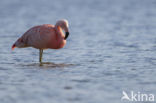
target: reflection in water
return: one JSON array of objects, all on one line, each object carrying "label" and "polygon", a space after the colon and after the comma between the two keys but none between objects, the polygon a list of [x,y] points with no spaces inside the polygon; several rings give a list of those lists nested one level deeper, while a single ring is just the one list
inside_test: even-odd
[{"label": "reflection in water", "polygon": [[73,88],[70,86],[65,86],[64,89],[69,90]]},{"label": "reflection in water", "polygon": [[85,83],[90,82],[90,79],[72,79],[72,81],[81,83]]},{"label": "reflection in water", "polygon": [[37,67],[50,68],[58,68],[56,67],[61,68],[72,66],[74,66],[74,64],[71,64],[59,63],[58,64],[50,62],[41,62],[43,63],[39,63],[25,64],[21,66],[27,66],[36,67],[37,65]]}]

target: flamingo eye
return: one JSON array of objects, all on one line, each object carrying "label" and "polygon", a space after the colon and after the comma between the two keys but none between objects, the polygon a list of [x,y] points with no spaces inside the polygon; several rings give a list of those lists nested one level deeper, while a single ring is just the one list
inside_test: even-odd
[{"label": "flamingo eye", "polygon": [[19,42],[23,42],[23,39],[19,38],[18,41]]}]

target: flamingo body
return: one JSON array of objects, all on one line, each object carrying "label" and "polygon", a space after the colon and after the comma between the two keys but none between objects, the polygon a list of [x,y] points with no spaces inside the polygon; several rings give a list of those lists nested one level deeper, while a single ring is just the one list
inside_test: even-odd
[{"label": "flamingo body", "polygon": [[[60,33],[63,35],[58,35],[58,34],[55,29],[55,26],[48,24],[43,24],[45,25],[41,25],[33,27],[30,29],[25,33],[24,32],[23,36],[18,40],[25,45],[22,47],[33,47],[39,49],[58,49],[64,47],[65,43],[66,45],[66,40],[64,40],[64,36],[63,33]],[[60,32],[63,32],[61,30],[60,28]]]}]

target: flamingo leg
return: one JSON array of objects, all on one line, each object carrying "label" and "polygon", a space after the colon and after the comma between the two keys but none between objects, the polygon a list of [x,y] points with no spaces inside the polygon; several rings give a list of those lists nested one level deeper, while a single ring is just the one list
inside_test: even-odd
[{"label": "flamingo leg", "polygon": [[39,62],[42,63],[42,59],[43,49],[40,49],[39,52]]}]

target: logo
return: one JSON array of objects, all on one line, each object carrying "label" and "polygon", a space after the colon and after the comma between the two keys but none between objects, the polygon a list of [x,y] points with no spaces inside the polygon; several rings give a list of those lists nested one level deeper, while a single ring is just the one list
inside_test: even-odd
[{"label": "logo", "polygon": [[147,101],[151,102],[155,101],[154,98],[154,94],[149,94],[138,92],[131,91],[129,94],[129,95],[124,91],[122,91],[123,96],[121,97],[121,101],[126,101],[124,100],[131,101],[139,101],[137,102],[141,101],[139,102]]}]

